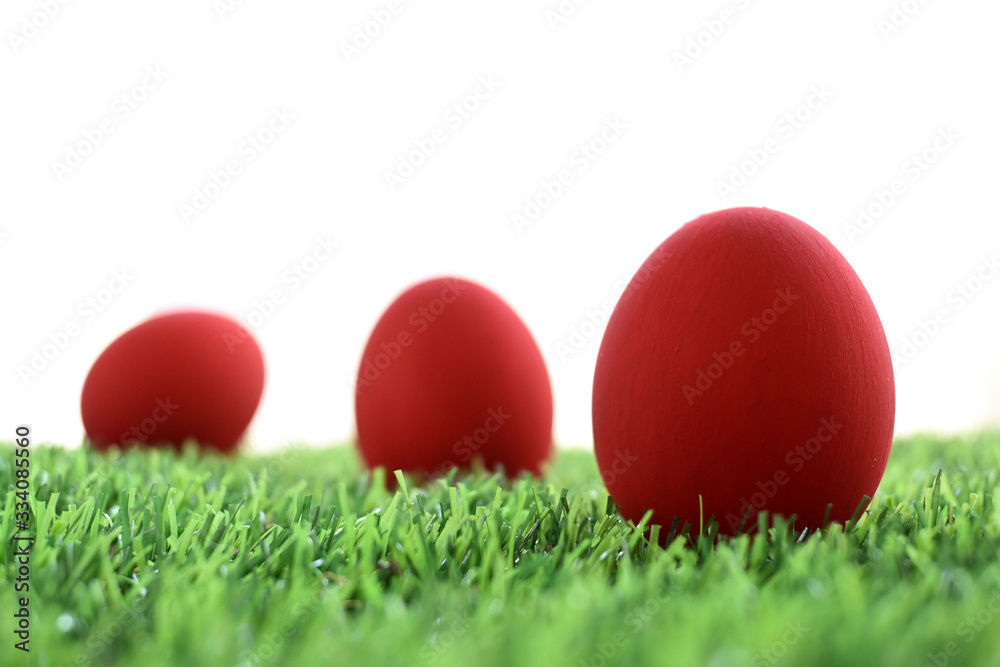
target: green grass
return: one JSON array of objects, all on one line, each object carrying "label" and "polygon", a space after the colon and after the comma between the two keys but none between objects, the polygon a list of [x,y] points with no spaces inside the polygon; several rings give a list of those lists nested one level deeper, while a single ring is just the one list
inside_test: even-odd
[{"label": "green grass", "polygon": [[[31,560],[31,653],[13,650],[14,564],[10,547],[0,557],[0,662],[4,665],[422,665],[476,667],[538,665],[789,665],[1000,665],[1000,519],[995,505],[1000,465],[1000,433],[953,439],[915,438],[896,443],[880,492],[858,522],[802,537],[779,524],[766,534],[719,540],[678,538],[663,549],[611,512],[591,453],[564,450],[545,479],[508,482],[482,473],[386,492],[361,471],[350,448],[291,450],[267,457],[221,458],[136,450],[114,457],[32,444],[31,488],[36,539]],[[13,448],[0,444],[0,537],[7,546],[14,531]]]}]

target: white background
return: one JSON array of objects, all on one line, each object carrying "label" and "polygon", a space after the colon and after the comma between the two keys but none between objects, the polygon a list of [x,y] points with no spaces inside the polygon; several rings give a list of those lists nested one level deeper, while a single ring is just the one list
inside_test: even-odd
[{"label": "white background", "polygon": [[[274,288],[287,297],[255,331],[266,357],[269,383],[249,437],[251,448],[344,441],[353,433],[353,379],[367,334],[388,303],[415,280],[452,273],[486,284],[507,300],[535,334],[549,366],[556,400],[556,440],[563,446],[591,444],[590,392],[600,330],[570,357],[557,351],[655,247],[684,221],[729,206],[763,205],[798,216],[828,236],[852,263],[871,293],[896,357],[925,320],[942,308],[947,320],[907,362],[897,361],[897,432],[969,430],[1000,419],[1000,279],[988,283],[960,309],[954,291],[1000,249],[996,205],[1000,54],[998,2],[850,1],[833,4],[780,0],[667,3],[590,0],[556,22],[558,3],[408,0],[357,54],[344,49],[389,2],[341,3],[202,0],[172,3],[96,2],[41,3],[5,0],[0,17],[0,306],[3,316],[0,397],[8,440],[16,423],[31,423],[37,438],[70,445],[80,442],[79,392],[89,366],[108,343],[131,326],[169,307],[211,308],[244,320]],[[565,168],[574,181],[520,234],[510,218]],[[440,127],[447,139],[393,192],[384,175]],[[231,159],[242,169],[201,213],[185,222],[180,210]],[[311,254],[320,235],[339,242],[338,252],[295,290],[282,276]],[[844,228],[898,178],[906,189],[868,229],[852,238]],[[737,191],[723,198],[718,186],[771,137],[778,147]],[[70,323],[80,328],[37,375],[24,380],[19,368]],[[242,144],[283,108],[296,118],[251,160]],[[109,118],[112,130],[69,174],[53,166]],[[597,137],[609,118],[627,126],[583,172],[578,148]],[[493,77],[497,86],[457,128],[448,109],[476,91],[479,77]],[[116,269],[131,276],[127,287],[92,317],[78,304],[100,296]],[[909,163],[947,129],[957,136],[925,171]],[[824,86],[830,97],[798,112],[806,119],[790,134],[784,119]],[[146,77],[147,68],[163,70],[162,82]]]}]

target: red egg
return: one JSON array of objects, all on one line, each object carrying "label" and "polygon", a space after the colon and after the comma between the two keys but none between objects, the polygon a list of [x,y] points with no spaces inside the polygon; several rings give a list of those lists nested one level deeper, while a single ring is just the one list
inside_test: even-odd
[{"label": "red egg", "polygon": [[81,401],[82,416],[88,440],[99,449],[140,444],[180,447],[189,437],[200,445],[223,451],[233,451],[250,423],[261,398],[264,380],[264,364],[260,348],[244,327],[236,321],[212,313],[185,311],[155,317],[126,332],[108,346],[96,360],[84,383]]},{"label": "red egg", "polygon": [[540,351],[528,329],[508,305],[487,288],[460,278],[439,278],[423,282],[407,290],[392,303],[375,326],[362,356],[356,387],[357,443],[367,466],[425,474],[444,473],[454,465],[468,469],[476,458],[491,471],[500,467],[512,477],[524,471],[539,475],[552,452],[553,398],[548,374]]},{"label": "red egg", "polygon": [[873,496],[885,469],[893,433],[895,402],[893,372],[886,337],[870,296],[846,260],[825,237],[795,217],[763,208],[736,208],[704,215],[686,224],[659,246],[634,276],[609,319],[596,364],[593,398],[595,452],[605,483],[624,517],[636,521],[652,508],[654,522],[669,526],[676,516],[697,528],[714,515],[724,534],[755,525],[758,511],[797,516],[796,527],[820,527],[825,519],[846,522],[866,496]]}]

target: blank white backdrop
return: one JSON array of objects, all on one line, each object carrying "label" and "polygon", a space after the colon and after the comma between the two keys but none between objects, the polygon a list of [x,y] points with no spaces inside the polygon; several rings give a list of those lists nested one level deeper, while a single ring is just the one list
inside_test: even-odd
[{"label": "blank white backdrop", "polygon": [[[488,285],[506,299],[534,332],[550,369],[556,400],[556,440],[562,445],[590,445],[590,382],[602,329],[585,324],[661,240],[696,215],[731,206],[762,205],[788,212],[818,228],[842,250],[870,291],[897,359],[897,432],[965,430],[1000,421],[1000,283],[983,262],[1000,250],[996,207],[1000,53],[1000,6],[987,0],[958,3],[878,0],[815,4],[781,0],[660,3],[411,0],[352,3],[246,0],[161,3],[5,0],[0,21],[0,310],[3,314],[0,396],[7,439],[17,423],[30,423],[38,439],[73,445],[83,436],[77,399],[89,365],[113,338],[149,316],[176,306],[214,309],[245,320],[276,289],[284,300],[250,323],[267,357],[268,385],[249,437],[251,448],[342,441],[353,434],[353,379],[368,332],[389,302],[415,280],[453,273]],[[873,216],[856,229],[859,206]],[[319,238],[338,249],[317,252]]]}]

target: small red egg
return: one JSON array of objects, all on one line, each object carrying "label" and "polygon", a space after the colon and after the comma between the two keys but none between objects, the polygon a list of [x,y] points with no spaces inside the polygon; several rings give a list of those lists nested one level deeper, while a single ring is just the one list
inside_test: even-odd
[{"label": "small red egg", "polygon": [[447,471],[453,465],[468,469],[477,458],[488,470],[500,467],[511,477],[525,471],[539,475],[552,452],[553,398],[548,374],[539,348],[526,326],[503,300],[485,287],[463,279],[448,277],[425,281],[407,290],[392,303],[375,326],[363,353],[356,386],[357,444],[367,466],[431,475]]},{"label": "small red egg", "polygon": [[825,517],[838,522],[848,521],[865,496],[872,497],[884,472],[892,441],[895,405],[893,371],[886,337],[871,298],[848,262],[825,237],[795,217],[763,208],[736,208],[703,215],[676,231],[650,256],[631,281],[612,314],[599,351],[594,380],[593,415],[595,450],[605,484],[626,518],[637,522],[647,510],[653,510],[653,521],[667,526],[678,516],[695,528],[714,515],[724,534],[754,526],[759,511],[797,517],[796,528],[822,526]]},{"label": "small red egg", "polygon": [[227,452],[235,449],[255,413],[263,392],[264,364],[260,348],[242,324],[228,318],[206,312],[182,311],[155,317],[131,329],[112,342],[95,361],[84,382],[81,401],[81,412],[88,440],[98,449],[136,445],[167,445],[179,448],[189,437],[202,446]]}]

